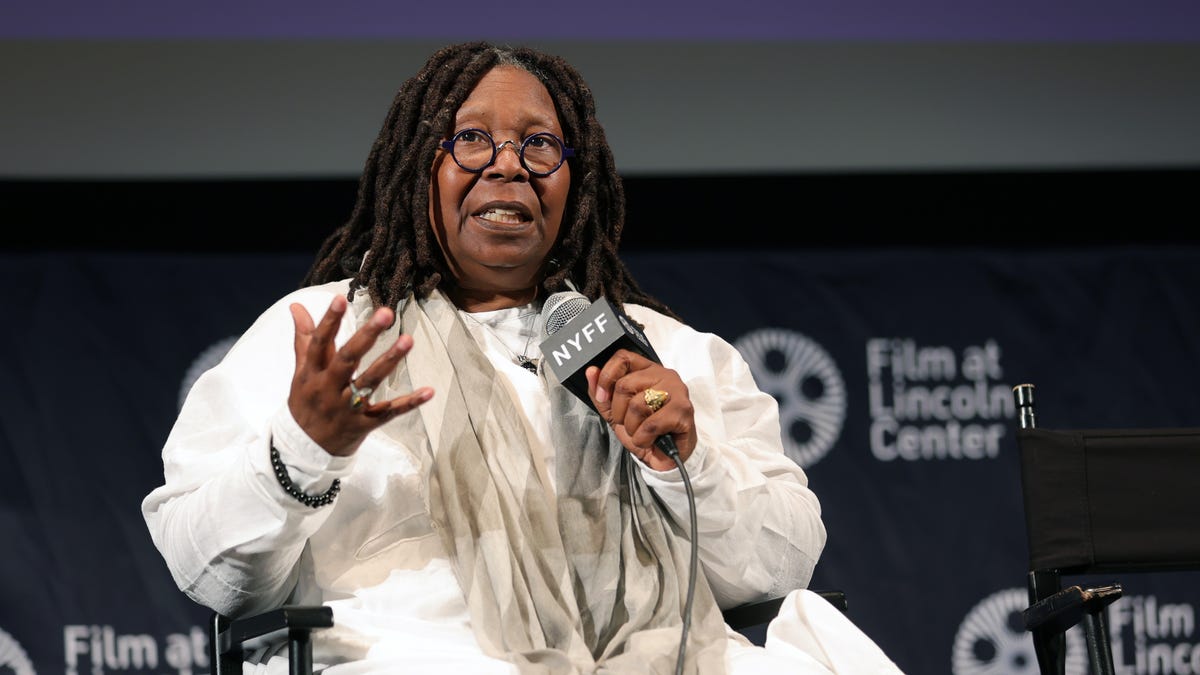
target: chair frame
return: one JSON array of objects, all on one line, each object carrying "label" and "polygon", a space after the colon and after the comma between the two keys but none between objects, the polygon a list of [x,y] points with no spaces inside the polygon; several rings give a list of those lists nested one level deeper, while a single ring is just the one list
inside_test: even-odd
[{"label": "chair frame", "polygon": [[285,606],[280,608],[245,618],[234,620],[215,612],[210,617],[209,657],[213,675],[242,675],[246,649],[259,640],[268,641],[286,632],[288,648],[289,675],[311,675],[313,668],[311,633],[316,630],[333,627],[333,610],[326,606]]},{"label": "chair frame", "polygon": [[[1095,675],[1113,675],[1114,669],[1106,608],[1121,597],[1124,588],[1118,583],[1094,586],[1063,586],[1063,577],[1105,574],[1200,569],[1200,545],[1161,544],[1146,526],[1143,534],[1130,534],[1130,530],[1143,531],[1137,517],[1152,514],[1168,522],[1172,535],[1196,530],[1200,519],[1200,500],[1171,480],[1155,482],[1155,471],[1171,473],[1181,460],[1193,466],[1199,460],[1200,428],[1046,430],[1037,427],[1032,384],[1020,384],[1012,389],[1018,418],[1018,446],[1021,456],[1022,486],[1030,554],[1027,578],[1029,605],[1023,615],[1026,629],[1032,633],[1039,669],[1043,675],[1065,673],[1066,630],[1080,623],[1087,640],[1088,660]],[[1077,513],[1035,513],[1040,502],[1061,494]],[[1139,450],[1134,462],[1126,461],[1132,448]],[[1068,446],[1069,453],[1049,453]]]},{"label": "chair frame", "polygon": [[[213,675],[242,675],[246,649],[253,643],[274,639],[286,632],[288,645],[289,675],[311,675],[313,666],[311,631],[333,627],[333,610],[326,606],[286,606],[261,614],[234,620],[215,612],[210,616],[209,657]],[[724,621],[736,630],[747,631],[766,624],[777,615],[784,598],[778,597],[758,602],[749,603],[723,611]],[[848,602],[843,591],[816,591],[819,595],[844,612],[848,612]]]}]

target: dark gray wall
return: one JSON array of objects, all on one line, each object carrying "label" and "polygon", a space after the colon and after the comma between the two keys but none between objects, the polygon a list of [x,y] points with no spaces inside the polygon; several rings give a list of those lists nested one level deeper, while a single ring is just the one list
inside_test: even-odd
[{"label": "dark gray wall", "polygon": [[[896,44],[812,43],[549,42],[536,45],[562,55],[578,67],[594,89],[600,113],[623,173],[644,175],[743,172],[828,172],[872,170],[1062,169],[1200,166],[1200,44]],[[395,90],[441,42],[293,41],[96,42],[0,41],[0,178],[297,177],[357,175]]]}]

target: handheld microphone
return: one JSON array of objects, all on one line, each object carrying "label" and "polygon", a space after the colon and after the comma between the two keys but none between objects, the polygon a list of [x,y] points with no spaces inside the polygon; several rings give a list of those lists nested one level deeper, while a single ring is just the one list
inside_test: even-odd
[{"label": "handheld microphone", "polygon": [[[543,305],[544,326],[547,337],[540,345],[544,360],[561,383],[591,408],[595,410],[587,391],[585,371],[590,366],[602,367],[617,350],[624,349],[635,352],[656,363],[661,361],[643,332],[623,313],[603,297],[593,303],[580,293],[571,290],[552,294]],[[667,455],[673,457],[679,454],[673,440],[668,434],[656,439],[655,444]]]},{"label": "handheld microphone", "polygon": [[[601,368],[617,350],[623,348],[637,353],[657,363],[661,361],[643,332],[623,313],[602,297],[593,303],[579,292],[565,291],[550,295],[544,304],[542,313],[547,337],[540,345],[545,361],[562,384],[591,408],[596,410],[587,391],[586,370],[591,364]],[[682,618],[681,634],[676,661],[676,675],[682,675],[691,620],[698,566],[698,529],[693,488],[678,449],[670,435],[661,435],[655,441],[655,445],[673,460],[680,473],[689,504],[690,536],[689,574]]]}]

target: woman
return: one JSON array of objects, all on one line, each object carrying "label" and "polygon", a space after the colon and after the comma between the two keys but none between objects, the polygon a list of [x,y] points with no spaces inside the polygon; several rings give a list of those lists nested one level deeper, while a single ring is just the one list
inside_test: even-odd
[{"label": "woman", "polygon": [[[163,450],[166,480],[142,504],[147,523],[177,582],[193,599],[222,613],[238,616],[293,602],[333,606],[336,626],[315,638],[315,659],[330,672],[674,672],[686,593],[689,508],[679,474],[652,441],[671,435],[696,489],[701,569],[691,613],[686,672],[716,673],[762,666],[771,657],[725,629],[718,608],[806,586],[825,540],[818,504],[801,469],[783,455],[774,400],[756,389],[747,367],[730,344],[687,327],[639,287],[616,254],[623,221],[623,193],[588,87],[564,60],[533,51],[472,43],[441,49],[401,88],[367,160],[352,218],[326,241],[303,287],[266,311],[220,364],[197,381]],[[545,297],[570,288],[609,300],[642,325],[664,364],[624,351],[587,372],[588,393],[602,420],[537,365]],[[269,652],[254,659],[277,667]]]}]

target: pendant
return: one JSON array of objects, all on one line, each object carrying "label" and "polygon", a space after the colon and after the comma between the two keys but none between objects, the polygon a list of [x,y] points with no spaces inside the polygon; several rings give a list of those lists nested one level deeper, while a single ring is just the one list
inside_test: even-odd
[{"label": "pendant", "polygon": [[538,370],[538,364],[534,361],[523,355],[519,355],[515,360],[518,365],[524,368],[532,373],[537,374]]}]

